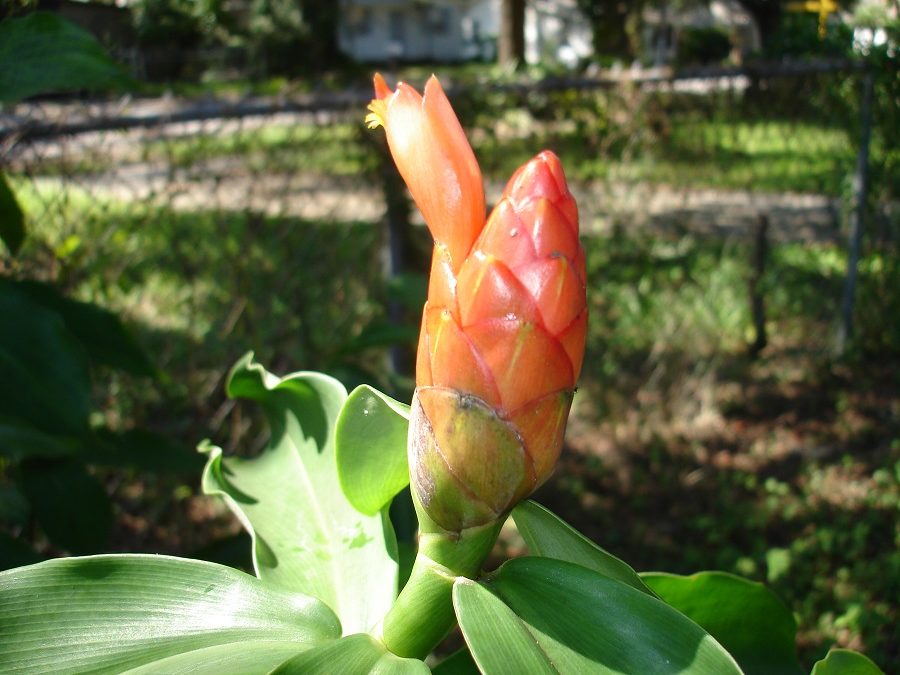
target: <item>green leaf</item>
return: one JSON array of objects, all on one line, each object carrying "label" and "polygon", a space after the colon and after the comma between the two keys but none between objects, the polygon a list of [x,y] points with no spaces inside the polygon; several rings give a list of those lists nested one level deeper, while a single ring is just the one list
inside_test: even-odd
[{"label": "green leaf", "polygon": [[346,499],[338,482],[334,453],[334,429],[336,417],[347,395],[341,383],[320,373],[299,373],[280,378],[268,373],[247,354],[233,369],[226,388],[230,396],[252,400],[262,405],[271,429],[271,439],[262,454],[254,459],[223,458],[220,448],[206,444],[200,449],[210,455],[202,478],[205,493],[222,495],[253,537],[253,562],[258,576],[285,588],[315,596],[330,606],[338,615],[346,633],[369,631],[385,614],[397,596],[397,544],[386,511],[368,517],[360,513]]},{"label": "green leaf", "polygon": [[140,376],[152,376],[156,371],[147,356],[122,323],[116,314],[95,304],[67,298],[51,285],[32,281],[19,281],[15,282],[0,280],[2,286],[14,286],[35,302],[59,314],[70,332],[82,343],[92,362],[103,364]]},{"label": "green leaf", "polygon": [[336,460],[341,487],[351,504],[363,513],[373,515],[389,505],[394,496],[409,483],[406,447],[409,415],[409,407],[366,385],[361,385],[352,392],[344,403],[337,421],[336,434]]},{"label": "green leaf", "polygon": [[25,230],[24,215],[12,190],[2,172],[0,172],[0,238],[7,247],[12,255],[16,255],[25,238]]},{"label": "green leaf", "polygon": [[477,675],[481,674],[468,649],[464,647],[455,652],[451,655],[443,660],[436,666],[432,668],[433,675]]},{"label": "green leaf", "polygon": [[391,653],[382,644],[366,634],[356,634],[345,637],[338,641],[315,648],[298,655],[274,670],[271,675],[330,675],[337,672],[343,675],[366,675],[370,673],[381,675],[425,675],[431,672],[424,662],[416,659],[402,658]]},{"label": "green leaf", "polygon": [[[243,649],[248,655],[239,662],[246,665],[250,654],[259,650],[261,667],[228,669],[224,672],[265,673],[270,664],[339,636],[340,626],[334,614],[319,600],[272,586],[236,570],[208,563],[156,555],[114,555],[53,560],[0,574],[0,672],[117,673],[147,665],[147,672],[212,672],[187,668],[190,662],[203,666],[209,659],[226,659]],[[164,660],[177,655],[185,655],[170,662]]]},{"label": "green leaf", "polygon": [[33,12],[21,18],[0,22],[0,102],[14,102],[37,94],[85,89],[97,90],[127,85],[132,81],[121,66],[112,61],[89,33],[58,15],[47,12]]},{"label": "green leaf", "polygon": [[81,433],[86,431],[90,406],[90,382],[86,355],[82,346],[75,336],[68,330],[59,314],[36,303],[12,284],[0,284],[0,317],[16,317],[15,321],[0,321],[0,382],[5,383],[0,389],[0,416],[17,418],[31,424],[37,429],[59,433]]},{"label": "green leaf", "polygon": [[578,565],[548,558],[526,557],[506,562],[493,577],[481,584],[459,577],[454,586],[453,599],[460,625],[473,657],[483,673],[570,673],[574,675],[616,673],[680,673],[723,675],[741,673],[735,661],[717,642],[697,625],[661,601],[632,587]]},{"label": "green leaf", "polygon": [[59,547],[76,554],[93,553],[103,549],[109,536],[113,520],[111,504],[103,486],[78,463],[70,460],[37,463],[31,462],[24,463],[21,470],[22,487],[31,504],[33,514],[50,540]]},{"label": "green leaf", "polygon": [[811,675],[884,675],[883,671],[873,662],[865,656],[852,650],[835,648],[830,650],[826,657],[816,663],[811,671]]},{"label": "green leaf", "polygon": [[541,673],[554,674],[576,666],[577,651],[572,650],[571,658],[561,660],[556,668],[552,659],[556,657],[545,652],[544,646],[530,630],[526,621],[521,620],[503,600],[478,583],[461,577],[455,582],[453,590],[453,602],[461,629],[475,661],[482,673],[527,673],[537,675]]},{"label": "green leaf", "polygon": [[297,655],[303,648],[292,642],[267,640],[254,640],[238,642],[199,649],[162,659],[125,671],[122,675],[221,675],[225,673],[232,675],[261,675],[269,673],[280,664]]},{"label": "green leaf", "polygon": [[663,573],[645,573],[641,577],[662,599],[700,625],[731,653],[747,675],[795,675],[802,672],[795,652],[796,626],[792,613],[776,595],[764,585],[733,575],[720,572],[703,572],[688,576],[683,576]]},{"label": "green leaf", "polygon": [[599,547],[544,507],[532,501],[526,501],[519,504],[512,513],[517,529],[525,541],[532,555],[556,559],[577,564],[624,583],[646,593],[654,594],[628,564]]}]

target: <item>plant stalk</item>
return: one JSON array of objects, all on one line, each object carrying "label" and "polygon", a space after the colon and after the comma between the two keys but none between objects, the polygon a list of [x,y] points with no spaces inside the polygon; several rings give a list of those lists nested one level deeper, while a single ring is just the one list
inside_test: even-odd
[{"label": "plant stalk", "polygon": [[391,652],[402,657],[424,659],[446,636],[457,622],[452,604],[452,589],[456,577],[475,578],[497,539],[504,519],[456,533],[443,530],[428,517],[413,490],[413,500],[420,524],[419,547],[410,578],[380,626],[380,635],[376,635]]}]

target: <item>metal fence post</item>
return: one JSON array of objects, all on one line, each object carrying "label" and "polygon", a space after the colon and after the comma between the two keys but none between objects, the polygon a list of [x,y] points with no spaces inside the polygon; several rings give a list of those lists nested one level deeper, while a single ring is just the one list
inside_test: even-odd
[{"label": "metal fence post", "polygon": [[867,69],[864,76],[860,112],[861,129],[860,144],[853,181],[853,206],[849,216],[850,225],[847,270],[841,308],[841,323],[839,327],[837,339],[837,350],[840,355],[845,352],[853,332],[853,318],[860,252],[867,197],[869,152],[872,127],[872,106],[874,79],[872,71]]}]

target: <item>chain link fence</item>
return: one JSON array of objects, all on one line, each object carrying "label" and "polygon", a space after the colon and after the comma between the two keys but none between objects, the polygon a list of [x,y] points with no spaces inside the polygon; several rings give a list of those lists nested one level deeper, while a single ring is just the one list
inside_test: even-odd
[{"label": "chain link fence", "polygon": [[[861,71],[848,65],[824,65],[762,70],[710,70],[682,73],[627,71],[597,79],[549,80],[520,85],[470,85],[449,89],[482,163],[491,195],[496,195],[508,173],[542,147],[551,147],[562,157],[581,196],[587,227],[651,223],[666,226],[676,223],[710,230],[735,226],[765,211],[784,237],[827,236],[837,228],[859,150]],[[28,176],[39,193],[30,217],[66,225],[66,193],[82,193],[98,208],[113,204],[134,212],[151,205],[180,211],[229,211],[336,221],[377,221],[385,210],[385,197],[371,179],[374,159],[360,122],[370,93],[361,90],[335,94],[235,102],[127,99],[99,104],[75,101],[28,103],[13,107],[0,116],[1,162],[12,175]],[[896,198],[894,176],[882,180],[885,198]],[[890,204],[875,205],[890,216]]]},{"label": "chain link fence", "polygon": [[[382,135],[365,130],[362,119],[371,94],[366,90],[242,100],[125,99],[101,102],[56,100],[25,103],[5,109],[0,117],[0,164],[9,175],[30,221],[30,240],[20,260],[1,262],[16,274],[48,277],[122,309],[157,332],[174,331],[196,345],[226,334],[243,347],[273,345],[274,366],[359,366],[350,356],[410,335],[385,328],[418,302],[424,284],[395,284],[384,279],[425,269],[429,247],[384,149]],[[853,190],[860,149],[863,69],[845,64],[815,64],[792,68],[702,70],[692,72],[624,71],[595,78],[453,85],[447,88],[483,167],[490,204],[515,168],[545,146],[560,154],[579,203],[586,234],[647,232],[676,238],[684,235],[757,241],[761,221],[773,241],[846,243],[842,230],[855,199],[868,204],[869,230],[889,240],[897,222],[897,177],[880,172],[866,195]],[[202,393],[214,392],[224,373],[209,362]],[[160,343],[162,358],[204,359]],[[869,162],[879,163],[887,149],[875,133]]]}]

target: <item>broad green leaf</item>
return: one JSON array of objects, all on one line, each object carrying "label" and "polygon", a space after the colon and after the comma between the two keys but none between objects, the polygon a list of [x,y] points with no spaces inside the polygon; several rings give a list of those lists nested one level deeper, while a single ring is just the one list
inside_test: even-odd
[{"label": "broad green leaf", "polygon": [[12,190],[2,172],[0,172],[0,239],[7,247],[13,256],[17,253],[25,237],[25,230],[24,215]]},{"label": "broad green leaf", "polygon": [[512,515],[517,528],[527,545],[532,555],[556,559],[577,564],[624,583],[646,593],[654,594],[628,564],[599,547],[544,507],[532,501],[521,502],[513,511]]},{"label": "broad green leaf", "polygon": [[641,577],[661,598],[700,625],[731,653],[748,675],[795,675],[802,672],[795,650],[796,626],[792,613],[776,595],[763,584],[722,572],[703,572],[688,576],[661,573],[644,573]]},{"label": "broad green leaf", "polygon": [[826,657],[816,663],[811,671],[811,675],[885,675],[883,671],[867,657],[852,650],[835,648],[830,650]]},{"label": "broad green leaf", "polygon": [[507,672],[592,674],[633,673],[690,673],[694,675],[727,675],[741,672],[731,656],[701,628],[665,603],[630,586],[578,565],[548,558],[527,557],[512,560],[504,564],[495,575],[480,584],[460,578],[454,585],[454,604],[465,639],[479,668],[488,675]]},{"label": "broad green leaf", "polygon": [[426,675],[432,671],[421,660],[398,657],[387,650],[382,644],[366,634],[354,634],[297,655],[274,670],[271,675],[330,675],[336,673],[343,675],[367,675],[371,673],[381,675]]},{"label": "broad green leaf", "polygon": [[352,392],[344,403],[337,421],[336,434],[336,458],[340,483],[346,497],[359,511],[371,515],[377,513],[390,503],[394,496],[409,483],[406,447],[409,415],[409,407],[366,385],[361,385]]},{"label": "broad green leaf", "polygon": [[452,654],[431,669],[435,675],[477,675],[481,674],[468,649],[463,647]]},{"label": "broad green leaf", "polygon": [[194,650],[149,663],[123,672],[123,675],[240,675],[267,674],[282,663],[297,655],[303,648],[291,642],[266,640],[256,640],[231,643]]},{"label": "broad green leaf", "polygon": [[[289,645],[296,653],[340,636],[340,624],[330,609],[316,599],[273,586],[241,572],[211,563],[154,555],[111,555],[53,560],[0,574],[0,672],[119,673],[145,665],[148,672],[179,672],[192,657],[176,660],[172,669],[151,667],[171,657],[228,645],[239,645],[248,652],[259,648],[262,660],[271,658],[274,646],[267,643],[278,642],[279,658],[290,656]],[[263,668],[225,672],[267,672]],[[223,652],[212,651],[216,658],[223,658]],[[210,653],[200,653],[198,662]]]},{"label": "broad green leaf", "polygon": [[14,286],[35,302],[51,310],[59,313],[67,328],[82,344],[92,362],[108,365],[139,376],[152,376],[155,371],[147,356],[137,343],[116,314],[95,304],[67,298],[51,285],[32,281],[21,281],[13,282],[0,280],[1,285]]},{"label": "broad green leaf", "polygon": [[55,433],[84,433],[87,429],[90,406],[90,382],[86,354],[81,344],[66,326],[59,314],[36,303],[12,284],[0,284],[0,316],[13,319],[0,321],[0,383],[0,416],[16,418],[38,429]]},{"label": "broad green leaf", "polygon": [[111,528],[113,519],[110,501],[102,485],[86,471],[83,465],[71,460],[54,461],[47,462],[25,462],[21,469],[22,487],[31,504],[32,511],[48,538],[59,547],[76,554],[93,553],[101,550],[105,547]]},{"label": "broad green leaf", "polygon": [[122,67],[111,60],[96,40],[86,31],[56,14],[45,12],[33,12],[21,18],[4,20],[0,25],[0,102],[14,102],[37,94],[85,89],[97,90],[126,85],[131,81]]},{"label": "broad green leaf", "polygon": [[345,497],[338,482],[334,452],[334,424],[347,393],[339,382],[319,373],[297,373],[280,379],[253,362],[249,353],[233,368],[227,387],[230,396],[255,401],[264,409],[272,435],[262,454],[252,459],[222,457],[221,449],[207,444],[200,449],[210,455],[203,476],[203,490],[208,494],[221,494],[252,536],[254,568],[260,578],[319,598],[337,613],[346,634],[368,631],[384,616],[397,594],[397,545],[386,511],[368,517],[355,509]]},{"label": "broad green leaf", "polygon": [[454,584],[453,601],[459,623],[474,660],[482,672],[488,674],[509,672],[526,673],[537,675],[544,673],[552,675],[575,666],[574,657],[559,663],[560,668],[554,667],[553,659],[529,628],[503,600],[477,582],[461,577]]}]

